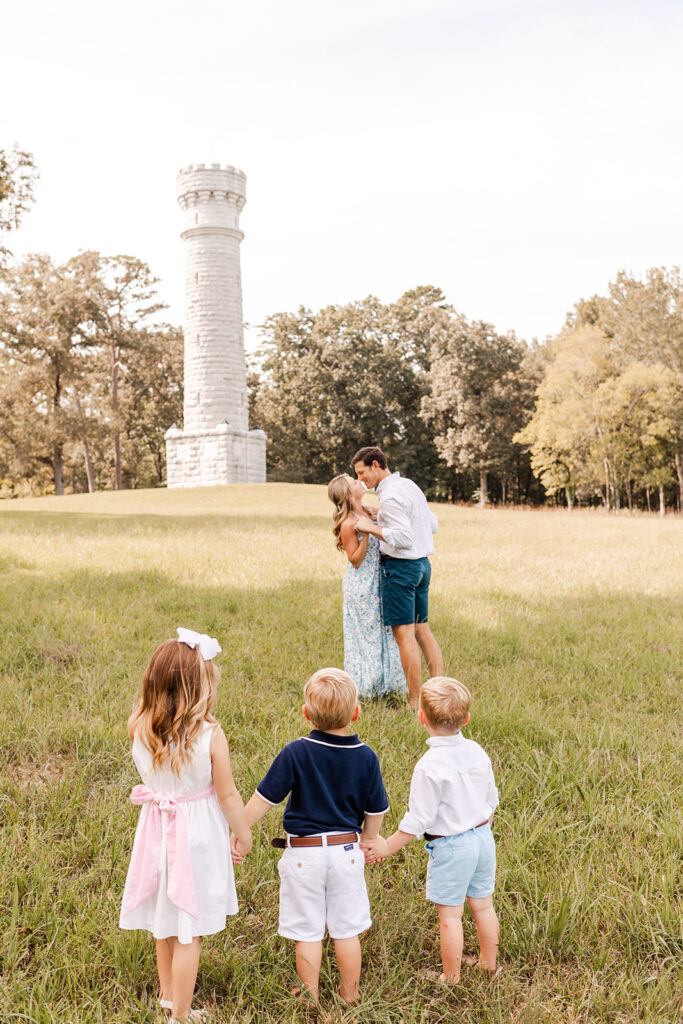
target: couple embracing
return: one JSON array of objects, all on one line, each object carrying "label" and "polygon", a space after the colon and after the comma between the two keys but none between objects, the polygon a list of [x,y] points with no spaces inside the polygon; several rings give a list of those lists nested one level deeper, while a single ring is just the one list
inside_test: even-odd
[{"label": "couple embracing", "polygon": [[[392,692],[408,693],[411,707],[417,707],[422,675],[420,651],[425,657],[431,677],[443,675],[443,661],[440,648],[428,625],[428,595],[431,572],[429,557],[434,551],[433,539],[438,523],[419,487],[412,481],[390,472],[384,452],[379,447],[363,447],[351,460],[357,478],[342,473],[330,482],[327,493],[335,506],[333,529],[338,548],[346,553],[348,562],[343,582],[345,671],[356,681],[361,697],[379,696]],[[375,513],[361,503],[367,488],[375,489],[379,498],[379,508]]]}]

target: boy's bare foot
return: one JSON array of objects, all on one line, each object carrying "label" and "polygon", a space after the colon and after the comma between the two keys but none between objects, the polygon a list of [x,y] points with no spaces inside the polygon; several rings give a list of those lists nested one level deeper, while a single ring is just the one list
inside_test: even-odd
[{"label": "boy's bare foot", "polygon": [[358,997],[347,998],[343,991],[343,986],[340,984],[337,991],[340,998],[347,1006],[351,1006],[355,1005],[358,1001]]},{"label": "boy's bare foot", "polygon": [[439,981],[444,984],[458,984],[458,983],[446,977],[445,973],[434,970],[427,970],[423,972],[425,977],[427,977],[431,980]]},{"label": "boy's bare foot", "polygon": [[306,1001],[315,1006],[318,1006],[318,998],[312,994],[309,989],[298,986],[293,986],[290,990],[290,995],[296,998],[300,998],[305,1001]]},{"label": "boy's bare foot", "polygon": [[465,965],[478,968],[492,977],[500,975],[503,971],[502,964],[494,968],[491,968],[481,963],[479,957],[471,955],[466,956],[463,956],[462,961]]}]

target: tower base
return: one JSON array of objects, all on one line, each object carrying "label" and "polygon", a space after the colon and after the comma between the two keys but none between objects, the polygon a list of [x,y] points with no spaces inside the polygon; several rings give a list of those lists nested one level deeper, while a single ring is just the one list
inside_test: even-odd
[{"label": "tower base", "polygon": [[266,434],[261,430],[257,429],[246,432],[235,430],[225,423],[210,430],[191,432],[185,432],[173,427],[166,431],[167,487],[172,488],[225,485],[230,484],[266,482]]}]

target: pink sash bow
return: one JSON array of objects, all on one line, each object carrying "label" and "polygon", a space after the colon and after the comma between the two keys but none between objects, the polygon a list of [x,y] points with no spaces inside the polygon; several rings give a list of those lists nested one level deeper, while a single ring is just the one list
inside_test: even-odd
[{"label": "pink sash bow", "polygon": [[174,904],[194,917],[198,917],[198,908],[191,861],[186,818],[180,804],[204,799],[216,793],[213,784],[199,791],[175,796],[155,791],[143,785],[138,785],[133,788],[130,798],[134,804],[151,804],[140,831],[136,853],[129,876],[127,897],[123,909],[124,915],[129,913],[157,891],[162,835],[166,835],[167,865],[167,895]]}]

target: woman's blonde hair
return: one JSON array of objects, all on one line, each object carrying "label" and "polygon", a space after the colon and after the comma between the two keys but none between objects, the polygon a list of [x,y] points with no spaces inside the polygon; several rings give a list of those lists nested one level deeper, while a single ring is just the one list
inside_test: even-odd
[{"label": "woman's blonde hair", "polygon": [[159,769],[169,758],[171,770],[178,776],[183,765],[192,760],[191,749],[205,721],[216,722],[209,712],[213,705],[219,672],[212,661],[204,661],[197,647],[193,649],[182,642],[173,639],[165,642],[154,652],[143,676],[140,699],[128,722],[128,729],[131,739],[136,733],[152,754],[152,770]]},{"label": "woman's blonde hair", "polygon": [[328,485],[328,497],[336,507],[333,513],[333,526],[332,531],[336,541],[336,547],[341,551],[344,547],[341,537],[341,525],[348,516],[351,510],[350,499],[350,484],[346,474],[339,474],[332,479]]}]

